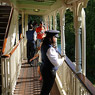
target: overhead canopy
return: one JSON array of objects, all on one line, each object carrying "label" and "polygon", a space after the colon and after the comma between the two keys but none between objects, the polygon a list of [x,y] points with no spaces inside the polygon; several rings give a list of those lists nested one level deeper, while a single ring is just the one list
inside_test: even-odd
[{"label": "overhead canopy", "polygon": [[8,2],[12,1],[10,2],[12,3],[20,10],[18,11],[23,11],[28,14],[39,15],[45,15],[50,13],[55,10],[58,10],[56,9],[63,7],[61,6],[68,7],[67,5],[73,6],[73,3],[77,1],[78,2],[83,2],[83,5],[86,6],[86,5],[88,1],[89,0],[0,0],[3,1],[8,1],[6,2],[10,1]]}]

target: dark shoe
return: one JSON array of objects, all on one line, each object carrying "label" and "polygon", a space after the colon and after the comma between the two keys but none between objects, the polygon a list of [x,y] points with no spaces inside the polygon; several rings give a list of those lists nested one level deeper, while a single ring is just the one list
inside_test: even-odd
[{"label": "dark shoe", "polygon": [[30,61],[30,66],[32,66],[33,68],[34,64],[34,61],[32,61],[31,63]]},{"label": "dark shoe", "polygon": [[42,81],[42,76],[40,76],[39,81]]},{"label": "dark shoe", "polygon": [[34,64],[30,64],[31,67],[34,67]]}]

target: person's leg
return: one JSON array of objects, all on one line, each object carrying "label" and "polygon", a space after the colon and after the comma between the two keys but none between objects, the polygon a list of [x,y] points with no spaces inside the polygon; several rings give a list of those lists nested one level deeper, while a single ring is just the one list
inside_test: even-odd
[{"label": "person's leg", "polygon": [[[35,41],[31,42],[31,48],[30,52],[31,54],[31,58],[33,58],[35,53],[35,42],[33,42]],[[33,66],[34,60],[29,64],[32,66]]]},{"label": "person's leg", "polygon": [[30,49],[30,44],[31,43],[27,42],[27,56],[28,62],[29,64],[30,56],[30,51],[31,47]]},{"label": "person's leg", "polygon": [[41,81],[42,79],[42,75],[40,71],[40,66],[38,64],[37,70],[40,76],[39,80]]},{"label": "person's leg", "polygon": [[40,47],[41,39],[37,39],[37,48]]},{"label": "person's leg", "polygon": [[43,83],[41,91],[41,94],[39,95],[49,95],[49,94],[51,90],[55,80],[55,75],[56,77],[55,72],[47,72],[49,73],[44,72],[44,75],[42,72]]}]

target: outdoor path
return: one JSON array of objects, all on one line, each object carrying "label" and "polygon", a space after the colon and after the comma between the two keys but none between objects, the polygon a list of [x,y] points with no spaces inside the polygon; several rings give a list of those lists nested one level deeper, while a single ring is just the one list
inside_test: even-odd
[{"label": "outdoor path", "polygon": [[[39,75],[37,71],[37,62],[39,61],[35,60],[34,62],[34,66],[32,67],[31,68],[30,64],[28,64],[26,60],[23,60],[21,67],[20,75],[19,75],[16,85],[14,92],[14,95],[40,95],[41,87],[42,87],[42,83],[43,82],[39,81]],[[56,85],[56,84],[55,82],[51,91],[51,94],[49,95],[60,95],[60,94]]]}]

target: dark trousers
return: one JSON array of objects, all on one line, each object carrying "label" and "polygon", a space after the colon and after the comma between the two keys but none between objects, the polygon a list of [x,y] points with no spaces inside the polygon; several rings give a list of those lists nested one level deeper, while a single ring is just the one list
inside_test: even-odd
[{"label": "dark trousers", "polygon": [[27,41],[27,53],[28,63],[29,61],[32,57],[34,57],[35,51],[35,42],[33,41]]},{"label": "dark trousers", "polygon": [[46,72],[42,71],[41,74],[42,72],[43,82],[42,89],[41,90],[41,94],[39,95],[49,95],[50,92],[52,88],[55,81],[56,73],[55,71],[48,71],[50,72],[44,71]]}]

